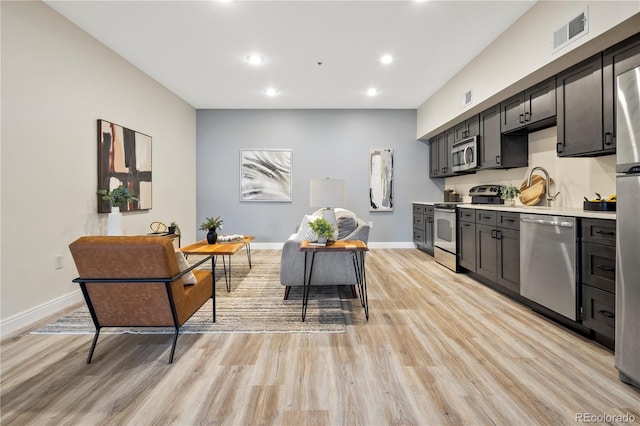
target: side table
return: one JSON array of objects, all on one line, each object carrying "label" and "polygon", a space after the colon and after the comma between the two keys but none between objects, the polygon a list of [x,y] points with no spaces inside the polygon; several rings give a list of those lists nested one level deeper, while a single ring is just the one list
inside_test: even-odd
[{"label": "side table", "polygon": [[[311,245],[309,240],[301,241],[300,250],[305,253],[304,276],[303,294],[302,317],[302,321],[305,321],[314,263],[315,255],[322,252],[350,252],[352,256],[360,302],[364,309],[366,319],[368,322],[369,317],[365,267],[365,253],[370,250],[365,242],[358,240],[338,240],[327,246],[321,246]],[[308,263],[308,255],[311,254],[311,258]]]}]

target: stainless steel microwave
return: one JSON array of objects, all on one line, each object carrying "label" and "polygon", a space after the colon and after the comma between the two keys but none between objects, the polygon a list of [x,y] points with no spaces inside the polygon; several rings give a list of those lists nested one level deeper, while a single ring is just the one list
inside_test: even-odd
[{"label": "stainless steel microwave", "polygon": [[463,171],[478,168],[478,155],[477,136],[475,136],[455,143],[452,147],[451,155],[452,161],[452,171]]}]

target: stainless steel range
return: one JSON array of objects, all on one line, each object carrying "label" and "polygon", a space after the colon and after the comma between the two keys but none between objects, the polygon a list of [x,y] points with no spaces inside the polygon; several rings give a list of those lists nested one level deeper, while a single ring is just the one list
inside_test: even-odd
[{"label": "stainless steel range", "polygon": [[[456,202],[434,203],[434,257],[437,262],[457,273],[460,270],[458,262],[459,252],[458,253],[457,235],[458,231],[457,220],[457,206],[462,203]],[[489,184],[487,185],[479,185],[471,188],[469,194],[472,200],[472,204],[502,204],[503,200],[500,197],[503,186],[496,184]]]}]

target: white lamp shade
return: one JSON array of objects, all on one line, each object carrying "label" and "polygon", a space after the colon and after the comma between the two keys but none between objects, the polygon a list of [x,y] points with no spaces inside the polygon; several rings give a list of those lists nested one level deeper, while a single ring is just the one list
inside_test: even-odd
[{"label": "white lamp shade", "polygon": [[310,207],[323,207],[327,208],[334,207],[340,207],[345,205],[345,181],[342,179],[334,179],[327,178],[323,179],[312,179],[310,183]]}]

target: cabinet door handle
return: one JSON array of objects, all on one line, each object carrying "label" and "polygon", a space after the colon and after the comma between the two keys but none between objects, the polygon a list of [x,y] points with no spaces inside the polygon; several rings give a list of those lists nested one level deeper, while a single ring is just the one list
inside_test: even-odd
[{"label": "cabinet door handle", "polygon": [[611,272],[615,272],[615,267],[610,267],[601,265],[597,265],[596,268],[604,271]]},{"label": "cabinet door handle", "polygon": [[495,238],[499,240],[502,238],[502,234],[500,230],[496,230],[496,236]]},{"label": "cabinet door handle", "polygon": [[519,117],[519,121],[522,125],[525,121],[524,120],[524,114],[520,114]]},{"label": "cabinet door handle", "polygon": [[483,218],[486,219],[490,219],[493,217],[489,215],[480,215],[480,218],[483,219]]},{"label": "cabinet door handle", "polygon": [[496,158],[496,164],[500,164],[500,155],[497,155]]},{"label": "cabinet door handle", "polygon": [[612,231],[605,231],[599,230],[595,233],[602,235],[608,235],[613,236],[615,233]]},{"label": "cabinet door handle", "polygon": [[530,121],[530,114],[529,112],[525,112],[524,117],[525,122]]},{"label": "cabinet door handle", "polygon": [[557,153],[562,153],[563,151],[563,142],[558,142],[557,145],[556,149]]},{"label": "cabinet door handle", "polygon": [[516,221],[513,219],[507,218],[503,218],[503,221],[507,222],[511,222],[512,223]]},{"label": "cabinet door handle", "polygon": [[490,233],[491,238],[496,238],[496,230],[494,229],[492,229]]},{"label": "cabinet door handle", "polygon": [[608,318],[615,318],[615,313],[609,311],[603,310],[599,310],[598,312],[602,315]]},{"label": "cabinet door handle", "polygon": [[613,136],[611,132],[605,132],[604,135],[604,144],[607,145],[612,145],[613,143]]}]

